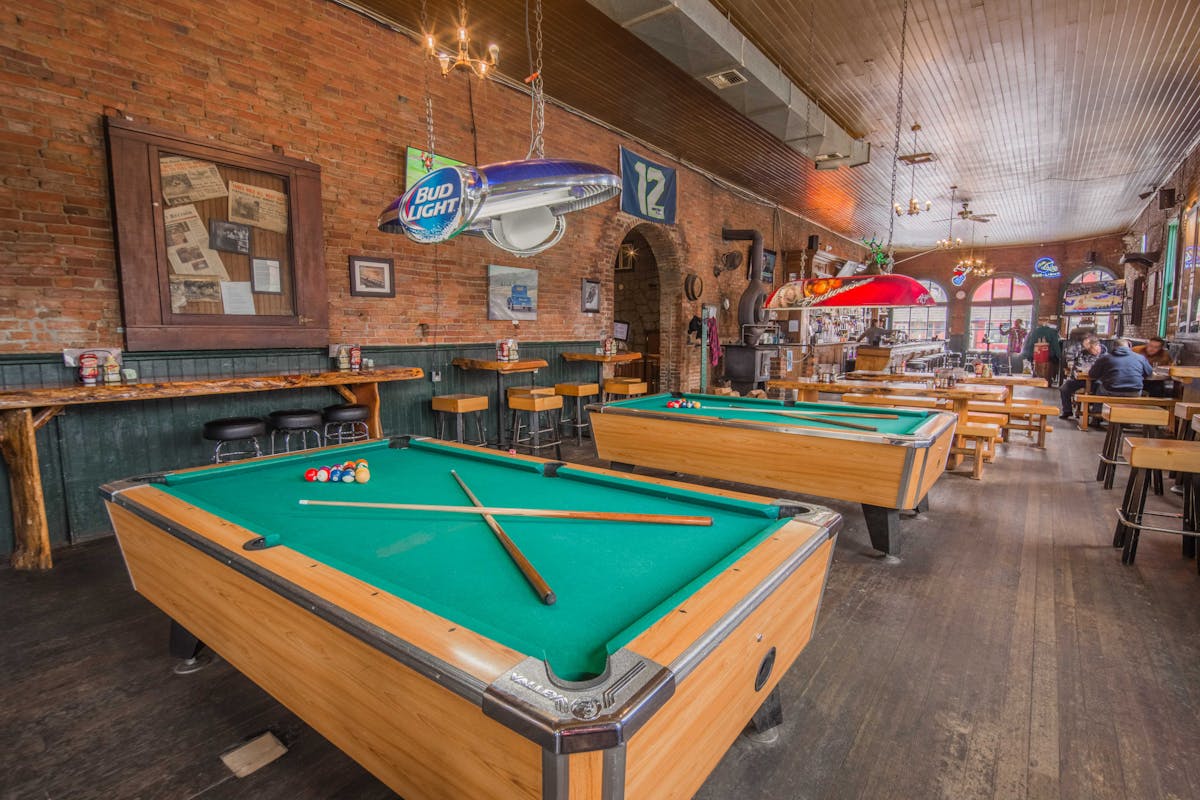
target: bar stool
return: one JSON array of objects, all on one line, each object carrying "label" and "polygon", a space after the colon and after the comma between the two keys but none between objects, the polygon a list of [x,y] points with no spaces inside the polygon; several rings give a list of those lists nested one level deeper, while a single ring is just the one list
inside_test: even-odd
[{"label": "bar stool", "polygon": [[611,402],[614,397],[627,398],[645,395],[648,390],[647,382],[634,378],[610,378],[604,382],[604,396],[601,402]]},{"label": "bar stool", "polygon": [[[509,407],[512,412],[510,450],[525,446],[533,456],[545,448],[554,447],[556,458],[561,458],[561,441],[557,419],[563,407],[563,398],[557,395],[531,394],[514,394],[509,397]],[[542,414],[547,414],[551,424],[547,427],[542,427]],[[522,424],[521,414],[526,414],[528,425]],[[543,441],[543,434],[550,434],[550,440]],[[522,429],[527,429],[527,436],[521,436]]]},{"label": "bar stool", "polygon": [[324,435],[326,445],[335,441],[339,444],[350,442],[362,441],[369,438],[369,430],[367,424],[370,412],[367,406],[363,404],[339,404],[326,407],[323,411]]},{"label": "bar stool", "polygon": [[[1104,403],[1102,407],[1102,418],[1108,422],[1108,430],[1100,457],[1096,481],[1103,481],[1103,489],[1112,489],[1117,466],[1127,464],[1121,457],[1121,450],[1125,428],[1132,426],[1141,427],[1146,438],[1156,438],[1158,428],[1170,426],[1171,416],[1166,408],[1154,406],[1136,406]],[[1155,494],[1162,494],[1162,486],[1161,473],[1156,473]]]},{"label": "bar stool", "polygon": [[[1122,562],[1127,565],[1134,563],[1140,533],[1146,531],[1182,536],[1182,555],[1186,558],[1196,557],[1198,529],[1198,485],[1194,477],[1200,470],[1200,442],[1145,438],[1129,438],[1123,442],[1129,453],[1130,475],[1114,533],[1113,547],[1123,547]],[[1182,514],[1145,511],[1146,493],[1148,474],[1157,474],[1161,480],[1162,471],[1173,471],[1179,474],[1183,483],[1184,506]],[[1165,517],[1181,521],[1179,529],[1147,525],[1143,521],[1146,516]]]},{"label": "bar stool", "polygon": [[574,417],[563,417],[560,424],[574,430],[577,444],[581,446],[584,428],[589,430],[590,437],[590,422],[585,420],[584,413],[584,399],[599,395],[600,389],[596,382],[568,382],[556,384],[554,388],[555,393],[560,396],[574,398]]},{"label": "bar stool", "polygon": [[431,401],[432,408],[438,419],[438,438],[445,438],[443,431],[447,415],[453,414],[455,419],[456,441],[465,444],[465,423],[464,416],[469,413],[473,415],[477,431],[478,439],[469,444],[487,445],[487,441],[482,422],[482,413],[488,409],[489,405],[488,397],[468,394],[452,394],[433,397]]},{"label": "bar stool", "polygon": [[[255,417],[233,417],[208,421],[204,424],[202,436],[206,440],[217,442],[213,454],[212,463],[221,463],[248,457],[258,457],[262,455],[259,437],[266,435],[266,425],[262,419]],[[238,442],[250,442],[250,449],[236,449],[224,450],[225,446]]]},{"label": "bar stool", "polygon": [[[292,435],[300,434],[300,443],[299,450],[309,449],[309,433],[316,440],[312,447],[320,447],[322,443],[322,412],[309,409],[295,409],[271,412],[268,416],[268,422],[271,429],[270,438],[270,447],[272,455],[278,452],[291,452]],[[277,449],[277,438],[282,434],[283,450]]]},{"label": "bar stool", "polygon": [[1189,423],[1195,415],[1200,413],[1200,403],[1192,402],[1175,402],[1174,407],[1174,438],[1181,440],[1196,440],[1196,434]]}]

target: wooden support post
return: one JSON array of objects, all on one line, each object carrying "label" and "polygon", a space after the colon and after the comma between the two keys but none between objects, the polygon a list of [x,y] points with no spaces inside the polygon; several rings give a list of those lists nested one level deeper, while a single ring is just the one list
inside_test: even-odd
[{"label": "wooden support post", "polygon": [[53,566],[37,449],[33,413],[29,407],[0,411],[0,452],[7,466],[10,484],[15,548],[10,560],[13,568],[25,570],[49,569]]},{"label": "wooden support post", "polygon": [[380,410],[380,401],[378,383],[361,383],[349,387],[355,396],[355,402],[366,405],[370,411],[367,421],[368,432],[371,438],[381,438],[383,433]]}]

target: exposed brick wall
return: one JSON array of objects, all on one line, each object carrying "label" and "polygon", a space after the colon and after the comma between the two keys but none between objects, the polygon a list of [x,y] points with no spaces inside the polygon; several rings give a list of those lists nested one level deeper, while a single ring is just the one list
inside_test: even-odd
[{"label": "exposed brick wall", "polygon": [[[976,257],[982,256],[987,264],[995,269],[995,275],[1017,275],[1033,287],[1037,301],[1036,311],[1039,316],[1058,315],[1060,311],[1061,293],[1064,283],[1079,273],[1091,267],[1086,261],[1089,252],[1095,251],[1095,267],[1107,267],[1119,276],[1122,269],[1118,263],[1124,251],[1121,236],[1108,236],[1091,239],[1034,245],[982,248],[975,248]],[[953,287],[951,281],[953,265],[969,251],[963,250],[937,251],[917,257],[898,266],[896,271],[917,278],[934,280],[946,289],[950,298],[949,331],[952,336],[966,332],[972,293],[986,278],[970,276],[962,287]],[[1032,278],[1034,261],[1044,256],[1054,257],[1063,276],[1058,279]],[[961,290],[965,297],[960,300],[955,295]],[[897,260],[907,257],[901,252]]]},{"label": "exposed brick wall", "polygon": [[[1160,252],[1165,259],[1167,226],[1170,221],[1180,219],[1180,215],[1200,201],[1200,147],[1196,147],[1181,163],[1171,176],[1164,181],[1161,186],[1176,189],[1176,207],[1166,210],[1159,210],[1156,194],[1150,198],[1146,207],[1131,227],[1130,232],[1133,249],[1140,249],[1144,234],[1146,252]],[[1181,316],[1185,319],[1187,314],[1186,304],[1189,286],[1195,279],[1194,275],[1182,269],[1183,249],[1193,243],[1191,226],[1180,224],[1188,241],[1181,242],[1176,256],[1177,292],[1167,303],[1167,338],[1174,340],[1186,340],[1188,363],[1200,363],[1200,334],[1178,328]],[[1127,280],[1131,281],[1139,275],[1154,276],[1149,282],[1158,289],[1153,296],[1147,291],[1145,315],[1138,335],[1148,336],[1157,334],[1158,329],[1164,260],[1160,261],[1149,269],[1139,266],[1129,265],[1126,272]]]},{"label": "exposed brick wall", "polygon": [[[7,6],[0,16],[0,352],[53,351],[66,346],[121,344],[117,275],[113,254],[101,116],[118,112],[155,126],[231,145],[262,149],[279,146],[290,156],[310,159],[323,168],[325,263],[330,285],[330,339],[381,345],[486,341],[512,333],[512,324],[486,320],[486,268],[491,262],[539,269],[540,319],[522,324],[518,336],[535,341],[594,339],[609,329],[613,315],[613,259],[620,241],[637,220],[621,213],[615,201],[570,216],[565,240],[545,254],[523,261],[470,236],[433,248],[375,231],[376,214],[401,190],[405,147],[425,142],[421,75],[426,63],[415,43],[343,8],[318,0],[217,2],[126,0],[120,3],[31,1]],[[662,272],[664,366],[675,355],[678,374],[691,375],[698,364],[683,344],[683,327],[699,305],[683,302],[681,286],[686,269],[705,277],[705,302],[716,303],[726,294],[735,305],[744,283],[735,274],[713,279],[711,266],[726,247],[719,238],[722,225],[760,228],[777,250],[800,247],[810,233],[818,233],[846,257],[861,258],[861,247],[785,213],[780,241],[772,241],[773,209],[748,201],[688,168],[679,169],[679,224],[650,237]],[[528,139],[528,98],[508,88],[459,75],[432,78],[438,151],[469,162],[486,163],[525,156]],[[547,109],[547,155],[581,158],[616,170],[621,137],[558,108]],[[359,254],[390,256],[396,260],[396,299],[351,298],[348,289],[347,257]],[[604,300],[600,316],[580,312],[579,279],[584,276],[602,280]],[[737,323],[724,314],[721,327],[731,334]],[[431,324],[426,339],[418,331],[421,322]]]}]

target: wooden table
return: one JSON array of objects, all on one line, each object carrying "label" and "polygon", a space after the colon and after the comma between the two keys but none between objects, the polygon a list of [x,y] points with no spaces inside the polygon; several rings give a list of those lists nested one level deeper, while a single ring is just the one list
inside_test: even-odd
[{"label": "wooden table", "polygon": [[[767,382],[768,389],[797,391],[800,401],[817,402],[821,392],[838,394],[853,393],[910,395],[948,399],[961,424],[967,423],[968,405],[972,400],[999,400],[1006,403],[1011,394],[1012,386],[983,384],[960,384],[953,388],[929,388],[928,383],[919,383],[892,381],[850,381],[820,382],[814,379],[772,380]],[[948,468],[955,468],[961,463],[962,455],[952,455],[948,462]],[[964,444],[956,434],[955,449],[961,448]]]},{"label": "wooden table", "polygon": [[542,359],[527,359],[503,362],[483,359],[465,358],[455,358],[451,364],[464,370],[492,371],[496,377],[497,399],[496,404],[497,428],[496,447],[503,449],[505,440],[504,431],[504,411],[506,404],[503,381],[505,375],[525,373],[533,373],[542,368],[548,367],[548,362]]},{"label": "wooden table", "polygon": [[597,366],[597,382],[603,392],[604,374],[604,368],[606,364],[622,364],[640,361],[643,357],[641,353],[629,352],[611,355],[604,355],[592,353],[574,352],[565,352],[560,355],[565,360],[571,362],[595,362]]},{"label": "wooden table", "polygon": [[[987,385],[1007,387],[1011,390],[1017,387],[1045,388],[1049,385],[1046,379],[1037,376],[1020,374],[1022,375],[996,375],[989,377],[969,375],[957,379],[957,385]],[[926,381],[935,379],[935,372],[917,372],[895,373],[878,371],[857,370],[846,375],[848,380],[858,380],[900,382]],[[1012,393],[1010,390],[1006,396],[1006,401],[1011,401]]]},{"label": "wooden table", "polygon": [[367,425],[371,437],[383,436],[379,408],[378,383],[417,379],[425,375],[420,368],[398,367],[358,372],[331,372],[306,374],[202,379],[191,381],[20,389],[0,391],[0,451],[8,470],[10,484],[15,546],[10,562],[16,569],[49,569],[52,565],[48,527],[35,433],[67,406],[241,393],[326,386],[336,389],[347,401],[366,405],[369,410]]}]

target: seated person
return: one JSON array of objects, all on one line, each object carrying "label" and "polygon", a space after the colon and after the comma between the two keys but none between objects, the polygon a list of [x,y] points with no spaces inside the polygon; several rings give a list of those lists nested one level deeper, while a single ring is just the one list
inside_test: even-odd
[{"label": "seated person", "polygon": [[1152,376],[1153,370],[1146,358],[1132,351],[1129,339],[1121,338],[1115,341],[1113,350],[1099,356],[1087,373],[1093,382],[1093,394],[1117,397],[1136,397],[1141,395],[1145,379]]},{"label": "seated person", "polygon": [[[1088,373],[1098,358],[1106,352],[1097,335],[1089,334],[1075,347],[1069,356],[1067,370],[1060,388],[1061,406],[1061,419],[1071,419],[1073,415],[1072,399],[1075,392],[1086,386],[1086,382],[1075,376]],[[1093,392],[1098,391],[1102,386],[1098,383],[1093,386]]]},{"label": "seated person", "polygon": [[[1131,349],[1146,358],[1153,368],[1168,368],[1174,363],[1164,339],[1156,336],[1149,339],[1146,344],[1135,346]],[[1166,397],[1166,380],[1154,380],[1146,382],[1145,387],[1147,394],[1153,397]]]}]

